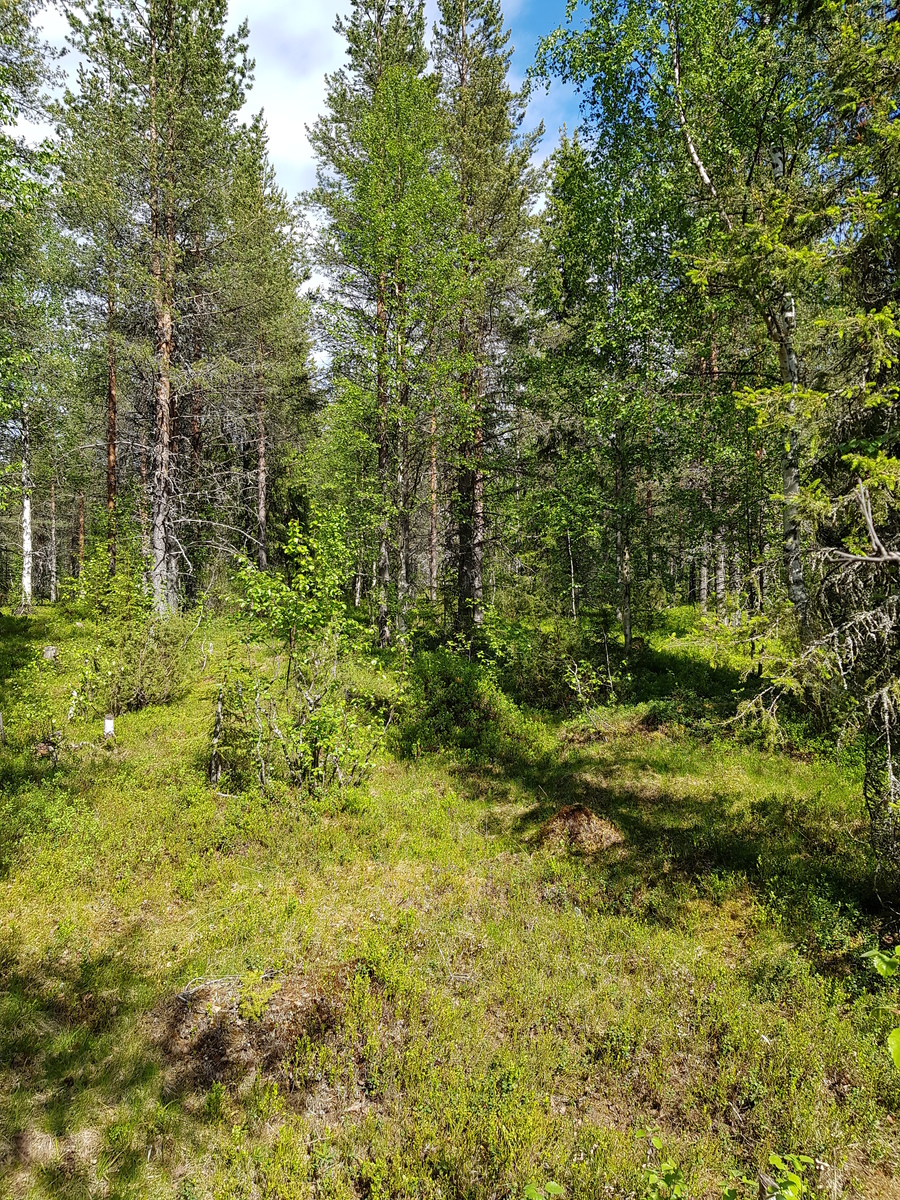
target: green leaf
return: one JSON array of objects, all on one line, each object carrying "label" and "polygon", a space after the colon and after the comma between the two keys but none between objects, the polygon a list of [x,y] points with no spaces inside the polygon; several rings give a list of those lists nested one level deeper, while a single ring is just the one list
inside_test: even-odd
[{"label": "green leaf", "polygon": [[547,1196],[560,1196],[564,1194],[564,1190],[562,1186],[552,1181],[545,1184],[544,1191]]},{"label": "green leaf", "polygon": [[900,1027],[892,1030],[888,1036],[887,1041],[888,1049],[895,1067],[900,1071]]},{"label": "green leaf", "polygon": [[882,951],[874,950],[868,952],[863,956],[870,959],[875,969],[882,978],[889,978],[894,976],[900,968],[900,958],[896,950],[890,955]]}]

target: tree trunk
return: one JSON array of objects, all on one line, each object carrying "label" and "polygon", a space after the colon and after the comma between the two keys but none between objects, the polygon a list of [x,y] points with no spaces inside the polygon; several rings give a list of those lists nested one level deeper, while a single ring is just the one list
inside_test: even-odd
[{"label": "tree trunk", "polygon": [[406,610],[412,579],[410,512],[411,486],[409,455],[408,415],[409,405],[409,383],[407,375],[406,348],[406,282],[399,278],[399,264],[395,267],[396,325],[396,368],[398,376],[397,466],[398,530],[398,630],[402,635],[406,629]]},{"label": "tree trunk", "polygon": [[485,532],[483,455],[484,445],[482,379],[479,372],[478,389],[477,419],[474,442],[473,501],[472,532],[472,620],[477,627],[483,624],[483,583]]},{"label": "tree trunk", "polygon": [[49,557],[49,590],[51,603],[55,603],[58,597],[57,592],[57,544],[56,511],[55,480],[51,479],[50,490],[50,534]]},{"label": "tree trunk", "polygon": [[[458,476],[458,529],[459,551],[458,576],[458,619],[461,629],[483,623],[483,573],[485,529],[484,516],[483,426],[482,382],[480,372],[467,372],[463,389],[463,411],[468,400],[473,402],[474,424],[471,440],[466,440],[461,447],[462,464]],[[461,332],[461,350],[466,346],[465,333]]]},{"label": "tree trunk", "polygon": [[265,407],[261,383],[257,381],[256,405],[257,425],[257,451],[258,455],[257,486],[258,565],[261,571],[267,568],[266,540],[267,532],[267,479]]},{"label": "tree trunk", "polygon": [[[398,627],[401,633],[405,631],[405,612],[410,584],[410,537],[408,439],[405,423],[401,415],[398,442],[398,495],[399,503],[398,526]],[[401,399],[401,414],[405,408],[406,400]],[[405,384],[401,388],[405,392]]]},{"label": "tree trunk", "polygon": [[[202,442],[203,393],[199,367],[202,360],[203,344],[201,324],[202,302],[199,298],[195,298],[194,307],[194,321],[192,335],[192,360],[190,445],[192,489],[196,495],[199,491]],[[199,232],[195,240],[195,250],[200,251],[202,242]]]},{"label": "tree trunk", "polygon": [[168,560],[167,545],[168,501],[170,470],[170,379],[172,340],[172,313],[167,294],[168,268],[168,246],[163,249],[162,238],[161,191],[158,179],[158,136],[155,107],[156,93],[155,59],[156,47],[153,43],[150,91],[152,109],[150,132],[151,163],[150,208],[152,245],[151,256],[151,273],[153,285],[154,330],[155,336],[154,437],[152,459],[151,514],[150,518],[151,582],[155,609],[159,614],[167,611],[168,591]]},{"label": "tree trunk", "polygon": [[22,456],[21,475],[22,497],[22,567],[21,584],[23,609],[30,609],[33,601],[33,541],[32,518],[32,482],[30,470],[30,430],[27,406],[23,409],[22,432]]},{"label": "tree trunk", "polygon": [[377,367],[376,389],[378,408],[378,474],[382,504],[382,510],[379,534],[378,573],[378,639],[381,646],[386,646],[390,642],[389,608],[390,566],[388,512],[389,493],[388,472],[389,463],[388,440],[387,336],[387,316],[385,300],[386,281],[383,274],[379,277],[376,304],[376,349]]},{"label": "tree trunk", "polygon": [[622,619],[625,653],[627,657],[631,654],[632,644],[631,576],[630,550],[627,537],[623,546],[622,563],[622,574],[621,595]]},{"label": "tree trunk", "polygon": [[437,597],[438,565],[438,487],[436,433],[437,423],[437,413],[433,410],[431,418],[430,461],[430,514],[429,537],[429,595],[432,603],[436,603]]},{"label": "tree trunk", "polygon": [[[173,319],[176,242],[172,183],[168,173],[160,170],[159,155],[161,141],[156,118],[157,79],[156,72],[156,46],[154,42],[152,49],[150,88],[151,113],[150,134],[151,179],[150,188],[150,210],[152,243],[151,268],[154,317],[155,412],[150,521],[151,580],[155,610],[161,615],[173,610],[177,604],[177,565],[171,533],[173,489],[172,437],[173,429],[173,403],[171,372],[174,337]],[[170,130],[166,142],[166,153],[170,170],[172,151]]]},{"label": "tree trunk", "polygon": [[709,577],[708,568],[709,551],[708,540],[704,538],[700,551],[701,555],[699,575],[699,599],[701,608],[705,610],[707,606]]},{"label": "tree trunk", "polygon": [[573,621],[577,620],[576,595],[576,587],[573,556],[572,552],[570,531],[566,530],[566,535],[570,572],[571,609]]},{"label": "tree trunk", "polygon": [[84,491],[79,491],[77,498],[77,575],[80,579],[83,574],[85,558],[85,508]]},{"label": "tree trunk", "polygon": [[[616,580],[618,584],[618,617],[622,625],[622,631],[625,638],[625,655],[631,654],[631,555],[629,546],[628,519],[625,511],[622,460],[619,454],[616,464]],[[617,437],[617,444],[622,444]]]},{"label": "tree trunk", "polygon": [[199,380],[195,377],[192,383],[191,400],[191,472],[195,493],[199,487],[200,469],[202,450],[202,422],[203,404],[202,389]]},{"label": "tree trunk", "polygon": [[621,463],[617,461],[615,475],[616,521],[616,550],[618,593],[618,616],[622,625],[626,656],[630,655],[632,640],[631,587],[631,573],[630,554],[626,516],[624,511]]},{"label": "tree trunk", "polygon": [[172,342],[172,310],[157,290],[155,295],[156,313],[156,343],[155,438],[152,461],[153,465],[151,504],[150,540],[152,557],[151,578],[156,611],[161,614],[170,608],[170,597],[168,528],[170,516],[171,471],[170,380]]},{"label": "tree trunk", "polygon": [[150,560],[150,521],[148,503],[149,490],[148,475],[148,460],[146,444],[142,435],[139,464],[140,478],[139,507],[139,515],[141,535],[142,581],[142,590],[146,596],[150,588],[149,566]]},{"label": "tree trunk", "polygon": [[715,585],[717,611],[720,617],[724,616],[726,605],[726,549],[723,529],[719,528],[716,537],[716,562]]},{"label": "tree trunk", "polygon": [[[799,456],[799,441],[796,426],[793,420],[787,433],[782,465],[783,497],[783,558],[788,596],[797,611],[802,631],[806,629],[807,597],[803,575],[803,565],[801,556],[798,501],[800,489]],[[795,392],[799,382],[799,362],[789,337],[783,337],[778,348],[782,379]],[[790,412],[793,417],[794,406],[792,397],[790,404]]]},{"label": "tree trunk", "polygon": [[109,575],[114,576],[116,572],[116,545],[117,541],[116,518],[117,484],[117,373],[116,350],[113,335],[114,306],[111,293],[107,300],[108,342],[108,394],[107,417],[107,536],[109,567]]}]

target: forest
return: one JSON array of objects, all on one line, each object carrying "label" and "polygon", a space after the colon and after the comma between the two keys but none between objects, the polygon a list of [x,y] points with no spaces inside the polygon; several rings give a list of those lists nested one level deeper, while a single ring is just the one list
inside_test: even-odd
[{"label": "forest", "polygon": [[[170,1197],[174,1200],[887,1200],[900,1195],[900,14],[891,0],[572,0],[514,70],[511,24],[496,0],[343,0],[334,27],[345,51],[305,132],[316,158],[316,185],[291,197],[278,180],[264,111],[253,111],[253,29],[221,0],[58,0],[68,28],[66,54],[45,39],[45,0],[0,0],[0,1192],[13,1200]],[[578,126],[554,134],[533,117],[537,97],[562,84],[578,96]]]}]

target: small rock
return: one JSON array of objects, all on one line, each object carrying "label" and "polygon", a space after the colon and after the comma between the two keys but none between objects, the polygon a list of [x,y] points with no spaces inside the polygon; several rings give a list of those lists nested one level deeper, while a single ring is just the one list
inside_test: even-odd
[{"label": "small rock", "polygon": [[49,661],[55,661],[58,656],[58,648],[54,646],[47,646],[43,648],[42,655],[44,660]]}]

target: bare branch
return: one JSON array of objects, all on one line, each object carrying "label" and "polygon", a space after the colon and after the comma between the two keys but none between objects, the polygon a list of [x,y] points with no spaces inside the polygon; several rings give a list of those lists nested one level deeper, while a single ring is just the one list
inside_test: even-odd
[{"label": "bare branch", "polygon": [[872,555],[858,555],[843,551],[831,550],[827,555],[835,561],[853,562],[877,565],[882,564],[900,564],[900,551],[886,549],[875,529],[870,496],[867,489],[860,480],[856,491],[873,551]]}]

